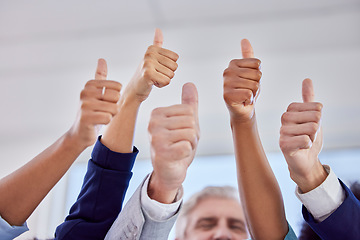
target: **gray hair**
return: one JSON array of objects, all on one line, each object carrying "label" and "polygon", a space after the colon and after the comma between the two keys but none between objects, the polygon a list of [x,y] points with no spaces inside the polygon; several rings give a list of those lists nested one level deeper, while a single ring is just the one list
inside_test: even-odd
[{"label": "gray hair", "polygon": [[185,237],[185,233],[187,225],[188,217],[189,213],[196,207],[201,200],[209,198],[219,198],[232,199],[238,201],[240,205],[239,192],[234,187],[230,186],[208,186],[202,190],[192,195],[183,205],[181,209],[176,223],[175,234],[177,239],[182,239]]}]

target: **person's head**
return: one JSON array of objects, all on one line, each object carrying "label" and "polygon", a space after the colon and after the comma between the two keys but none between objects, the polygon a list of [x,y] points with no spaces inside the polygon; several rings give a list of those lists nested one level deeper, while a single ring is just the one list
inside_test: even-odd
[{"label": "person's head", "polygon": [[238,191],[232,187],[226,186],[224,187],[207,187],[190,197],[188,201],[185,202],[179,214],[178,220],[177,220],[175,232],[177,240],[186,240],[190,239],[195,240],[226,239],[238,240],[239,239],[247,239],[249,235],[247,229],[244,213],[240,203]]}]

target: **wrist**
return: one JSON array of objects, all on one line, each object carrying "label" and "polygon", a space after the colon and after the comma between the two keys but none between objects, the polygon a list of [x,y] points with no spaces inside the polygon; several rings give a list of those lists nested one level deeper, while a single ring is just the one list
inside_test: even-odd
[{"label": "wrist", "polygon": [[180,187],[177,186],[169,187],[168,184],[163,184],[156,176],[154,172],[153,172],[149,180],[149,183],[147,191],[148,195],[151,199],[155,200],[161,203],[169,204],[174,202],[176,198],[178,191]]},{"label": "wrist", "polygon": [[79,149],[77,150],[82,151],[84,150],[91,145],[88,140],[84,140],[84,137],[81,136],[79,132],[78,125],[77,127],[76,123],[63,135],[63,139],[62,143],[64,146],[65,147],[73,149]]},{"label": "wrist", "polygon": [[254,113],[253,117],[249,118],[237,117],[239,116],[234,115],[230,115],[230,123],[232,128],[236,127],[240,127],[243,129],[247,129],[249,130],[256,126],[256,117]]},{"label": "wrist", "polygon": [[134,108],[139,108],[141,104],[145,99],[143,99],[139,97],[134,93],[132,93],[131,89],[125,89],[124,93],[122,94],[118,103],[120,109],[121,108],[124,106],[128,106]]},{"label": "wrist", "polygon": [[322,184],[326,179],[328,175],[328,173],[318,160],[317,162],[311,170],[305,174],[295,174],[290,171],[290,176],[292,179],[297,185],[301,191],[302,193],[306,193],[316,188]]},{"label": "wrist", "polygon": [[78,134],[75,133],[73,127],[65,133],[62,137],[61,143],[64,148],[69,150],[70,151],[78,152],[79,154],[85,150],[89,145],[90,144],[85,143]]}]

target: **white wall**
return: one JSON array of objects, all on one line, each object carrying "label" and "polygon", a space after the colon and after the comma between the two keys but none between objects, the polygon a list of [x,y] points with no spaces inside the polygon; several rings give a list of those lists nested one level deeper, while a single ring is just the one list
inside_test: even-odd
[{"label": "white wall", "polygon": [[[233,153],[227,110],[222,99],[222,72],[232,58],[241,58],[240,39],[249,38],[254,47],[256,56],[262,60],[262,90],[257,106],[260,133],[267,152],[278,152],[278,136],[281,115],[291,101],[301,101],[301,80],[310,76],[315,82],[316,99],[324,104],[324,113],[325,149],[360,147],[360,105],[359,82],[357,76],[358,63],[360,55],[360,0],[280,1],[241,1],[235,0],[213,1],[168,1],[164,0],[140,1],[50,1],[46,0],[26,1],[22,0],[0,1],[0,70],[1,92],[0,96],[1,124],[0,150],[2,154],[0,177],[4,176],[22,165],[54,141],[70,127],[75,117],[80,92],[86,81],[92,78],[97,58],[102,57],[109,61],[109,78],[118,80],[125,85],[130,78],[147,47],[152,41],[154,27],[161,27],[164,33],[165,47],[180,53],[179,68],[173,81],[166,89],[154,89],[150,97],[142,106],[138,121],[135,143],[141,150],[139,159],[149,158],[149,148],[146,130],[150,113],[153,108],[179,102],[181,85],[190,80],[198,86],[200,101],[200,120],[202,135],[198,151],[199,156]],[[41,229],[42,225],[38,221],[43,211],[46,216],[47,211],[45,202],[31,220],[35,229]],[[88,152],[78,160],[87,161]]]}]

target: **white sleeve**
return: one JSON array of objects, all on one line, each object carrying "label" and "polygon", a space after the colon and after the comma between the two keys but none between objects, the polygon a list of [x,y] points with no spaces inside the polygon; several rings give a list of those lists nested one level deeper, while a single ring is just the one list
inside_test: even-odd
[{"label": "white sleeve", "polygon": [[155,220],[161,221],[166,220],[170,218],[175,215],[175,214],[178,210],[182,201],[183,193],[183,189],[182,187],[179,189],[175,199],[175,202],[170,204],[164,204],[159,202],[155,200],[150,199],[147,192],[149,181],[151,174],[149,174],[141,190],[141,204],[143,209],[149,216]]},{"label": "white sleeve", "polygon": [[0,215],[0,239],[3,240],[10,240],[15,238],[16,237],[29,230],[27,226],[26,222],[21,226],[13,226],[9,225]]},{"label": "white sleeve", "polygon": [[315,220],[321,222],[333,213],[344,201],[346,196],[345,191],[341,186],[339,181],[337,177],[330,167],[326,165],[323,166],[328,173],[328,175],[324,182],[316,188],[306,193],[302,193],[300,189],[297,186],[295,193],[296,195],[310,213],[311,213]]}]

